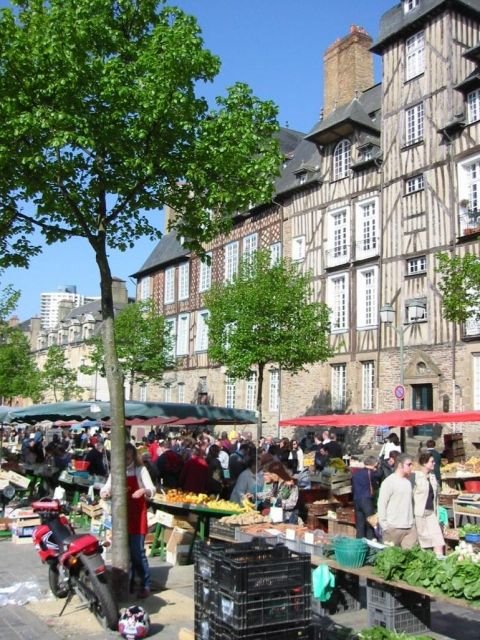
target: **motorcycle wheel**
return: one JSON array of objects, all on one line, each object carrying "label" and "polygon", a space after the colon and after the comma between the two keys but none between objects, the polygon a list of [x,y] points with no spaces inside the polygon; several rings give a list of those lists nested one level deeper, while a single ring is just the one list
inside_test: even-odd
[{"label": "motorcycle wheel", "polygon": [[118,628],[119,612],[106,578],[105,574],[96,575],[90,572],[86,566],[81,568],[78,578],[79,585],[90,604],[90,609],[103,627],[116,631]]},{"label": "motorcycle wheel", "polygon": [[49,586],[54,596],[61,599],[66,598],[69,592],[69,588],[65,584],[60,585],[58,565],[49,565],[48,577],[49,581]]}]

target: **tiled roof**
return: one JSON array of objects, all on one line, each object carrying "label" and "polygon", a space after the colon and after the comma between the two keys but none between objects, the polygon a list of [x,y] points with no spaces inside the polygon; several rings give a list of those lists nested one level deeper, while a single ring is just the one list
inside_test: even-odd
[{"label": "tiled roof", "polygon": [[376,134],[380,134],[380,127],[376,120],[368,114],[375,114],[380,110],[381,100],[381,89],[380,85],[376,85],[361,94],[358,98],[354,98],[350,103],[340,106],[333,111],[324,119],[318,123],[306,137],[307,140],[312,140],[319,144],[324,145],[328,144],[347,136],[355,129],[359,129]]},{"label": "tiled roof", "polygon": [[175,230],[164,234],[154,249],[140,269],[130,277],[136,278],[169,263],[173,263],[189,255],[190,251],[182,246],[178,240]]},{"label": "tiled roof", "polygon": [[393,41],[419,29],[430,16],[431,12],[438,13],[448,6],[469,14],[479,13],[480,9],[480,0],[420,0],[419,5],[407,13],[404,13],[403,2],[398,3],[397,5],[383,14],[380,23],[379,35],[377,41],[372,45],[371,50],[376,53],[381,53],[388,44]]}]

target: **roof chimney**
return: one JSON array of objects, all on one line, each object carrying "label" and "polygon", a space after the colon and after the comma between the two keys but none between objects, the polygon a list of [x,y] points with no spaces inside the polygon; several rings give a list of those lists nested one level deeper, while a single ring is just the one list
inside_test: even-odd
[{"label": "roof chimney", "polygon": [[343,38],[336,40],[326,51],[324,55],[324,113],[326,117],[338,106],[342,106],[351,102],[360,93],[374,84],[373,57],[369,50],[373,43],[372,39],[362,27],[351,25],[349,34]]}]

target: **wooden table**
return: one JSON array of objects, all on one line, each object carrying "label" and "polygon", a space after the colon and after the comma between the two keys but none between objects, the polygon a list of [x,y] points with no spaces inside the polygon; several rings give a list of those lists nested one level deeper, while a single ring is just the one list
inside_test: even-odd
[{"label": "wooden table", "polygon": [[[183,503],[171,503],[153,500],[152,504],[157,508],[172,514],[187,516],[192,513],[196,518],[195,526],[192,541],[190,545],[188,556],[189,563],[192,558],[194,545],[196,540],[206,540],[209,535],[210,520],[236,514],[238,511],[229,511],[212,509],[198,505]],[[167,527],[161,523],[157,523],[155,527],[154,537],[150,552],[150,556],[156,556],[165,557],[165,549],[166,545],[165,536],[165,530]]]},{"label": "wooden table", "polygon": [[348,568],[341,565],[333,560],[317,556],[312,556],[312,565],[318,566],[324,564],[328,565],[332,569],[353,575],[392,587],[426,596],[433,600],[445,602],[457,606],[473,610],[478,613],[480,612],[480,605],[475,605],[465,600],[456,598],[441,594],[433,593],[421,587],[413,586],[403,581],[389,581],[384,579],[374,572],[372,566],[365,566],[358,568]]}]

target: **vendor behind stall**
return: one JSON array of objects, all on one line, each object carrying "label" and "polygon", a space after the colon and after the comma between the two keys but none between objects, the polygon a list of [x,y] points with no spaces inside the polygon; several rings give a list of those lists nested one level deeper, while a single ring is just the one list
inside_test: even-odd
[{"label": "vendor behind stall", "polygon": [[298,519],[298,513],[296,509],[299,494],[298,487],[294,478],[290,475],[285,467],[278,461],[274,461],[265,468],[264,475],[264,486],[263,491],[257,495],[263,502],[263,506],[268,507],[275,506],[282,507],[284,514],[284,522],[296,523]]}]

